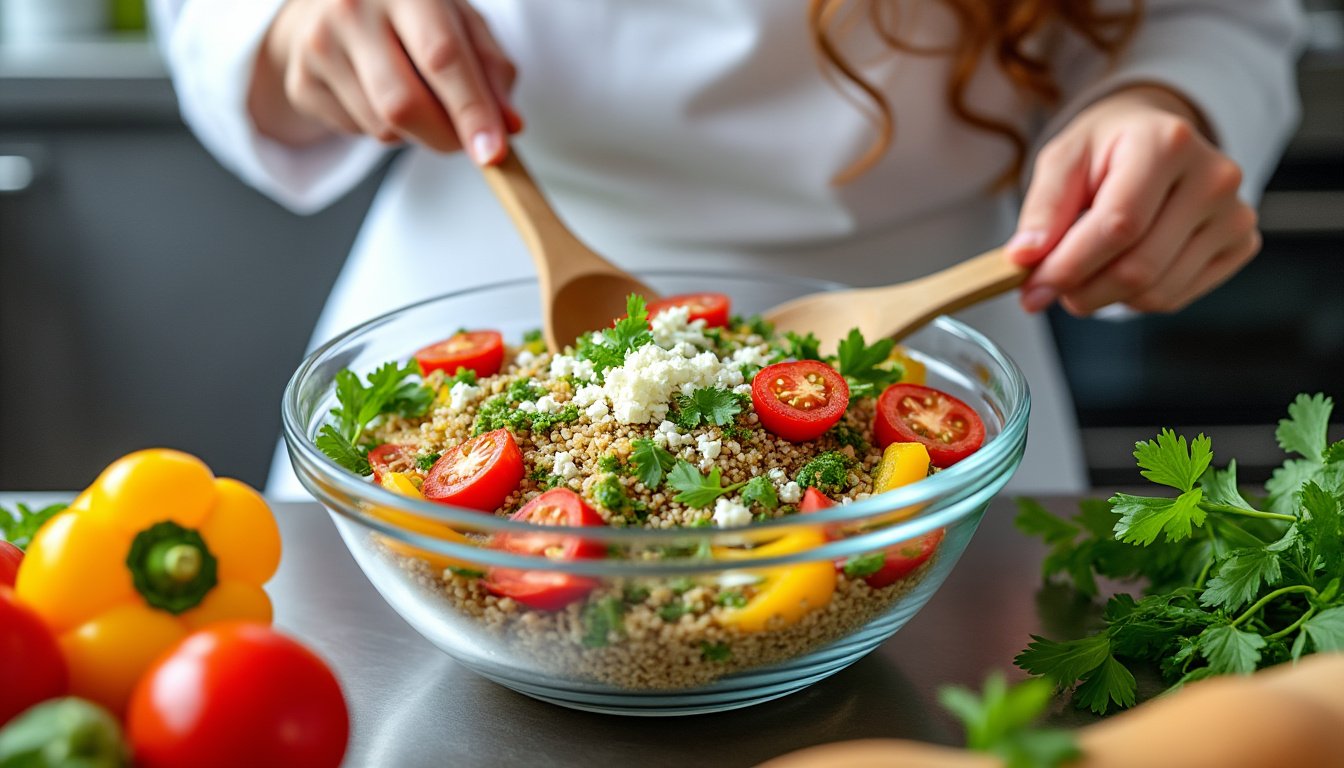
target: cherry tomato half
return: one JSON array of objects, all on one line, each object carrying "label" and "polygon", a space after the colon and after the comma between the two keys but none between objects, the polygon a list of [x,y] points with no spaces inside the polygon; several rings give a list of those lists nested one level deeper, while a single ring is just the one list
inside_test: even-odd
[{"label": "cherry tomato half", "polygon": [[443,370],[450,375],[455,374],[459,367],[474,371],[480,377],[493,376],[501,370],[504,356],[504,347],[501,333],[494,331],[462,331],[445,340],[429,345],[416,352],[414,356],[424,376],[435,370]]},{"label": "cherry tomato half", "polygon": [[[493,593],[539,610],[554,611],[581,599],[598,586],[598,581],[580,575],[540,570],[525,570],[502,568],[490,568],[484,580],[485,586]],[[541,494],[512,515],[512,519],[542,525],[573,527],[604,525],[603,519],[577,494],[567,488],[556,488]],[[571,535],[519,534],[500,534],[491,542],[494,547],[521,554],[538,555],[564,560],[601,558],[607,553],[602,543]]]},{"label": "cherry tomato half", "polygon": [[651,319],[661,312],[674,307],[687,307],[689,311],[688,320],[693,321],[699,319],[705,320],[707,327],[727,327],[730,319],[730,298],[722,293],[705,292],[701,293],[676,295],[650,303],[647,308],[648,315]]},{"label": "cherry tomato half", "polygon": [[0,586],[14,587],[18,570],[23,558],[23,551],[16,546],[6,541],[0,541]]},{"label": "cherry tomato half", "polygon": [[524,465],[522,455],[512,435],[502,428],[475,437],[444,452],[428,472],[421,489],[426,498],[439,502],[487,512],[497,509],[509,494],[517,488],[524,476]]},{"label": "cherry tomato half", "polygon": [[369,450],[368,460],[372,468],[375,482],[381,484],[385,475],[395,472],[406,472],[415,468],[415,462],[416,454],[410,446],[386,443]]},{"label": "cherry tomato half", "polygon": [[834,502],[814,487],[808,487],[805,492],[799,507],[800,513],[810,513],[834,506]]},{"label": "cherry tomato half", "polygon": [[849,403],[849,388],[843,377],[830,366],[814,359],[773,364],[760,370],[752,380],[752,401],[761,424],[769,432],[794,443],[815,439],[835,425],[843,415]]},{"label": "cherry tomato half", "polygon": [[865,582],[874,589],[886,587],[907,576],[930,558],[945,535],[943,529],[938,529],[888,548],[883,552],[884,560],[882,566],[875,572],[864,577]]},{"label": "cherry tomato half", "polygon": [[292,768],[336,768],[345,754],[349,729],[348,711],[338,681],[323,661],[304,646],[261,624],[224,621],[187,636],[152,665],[137,684],[130,701],[126,726],[138,767],[165,768],[190,765],[194,768],[222,768],[249,765],[286,766]]},{"label": "cherry tomato half", "polygon": [[20,602],[12,589],[0,585],[0,726],[35,704],[66,693],[68,684],[67,666],[55,638],[37,613]]},{"label": "cherry tomato half", "polygon": [[951,466],[980,448],[985,438],[985,427],[979,416],[971,407],[951,395],[926,386],[897,383],[887,388],[878,399],[874,428],[874,434],[880,446],[885,447],[894,442],[920,442],[928,449],[931,463],[940,468]]}]

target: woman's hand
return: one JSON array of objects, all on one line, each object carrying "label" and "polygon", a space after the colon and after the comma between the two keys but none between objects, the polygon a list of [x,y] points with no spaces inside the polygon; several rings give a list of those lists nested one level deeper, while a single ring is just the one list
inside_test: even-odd
[{"label": "woman's hand", "polygon": [[318,141],[333,131],[366,134],[385,142],[413,141],[444,153],[466,147],[477,162],[485,165],[503,157],[506,134],[521,130],[521,122],[508,99],[516,72],[482,19],[465,0],[287,0],[263,40],[249,96],[249,111],[262,134],[297,146]]},{"label": "woman's hand", "polygon": [[1222,283],[1252,259],[1261,246],[1255,210],[1238,199],[1241,170],[1202,135],[1199,116],[1181,97],[1156,86],[1140,86],[1118,92],[1084,110],[1040,152],[1020,216],[1017,233],[1008,244],[1009,255],[1017,264],[1036,267],[1022,289],[1023,308],[1035,313],[1057,300],[1074,315],[1086,315],[1117,301],[1147,313],[1177,311]]}]

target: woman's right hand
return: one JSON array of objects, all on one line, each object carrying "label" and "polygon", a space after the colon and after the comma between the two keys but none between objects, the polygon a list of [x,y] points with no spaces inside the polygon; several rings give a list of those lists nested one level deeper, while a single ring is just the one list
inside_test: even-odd
[{"label": "woman's right hand", "polygon": [[286,0],[263,40],[247,104],[256,126],[264,134],[288,144],[303,145],[320,140],[333,131],[371,136],[385,142],[412,141],[442,152],[466,148],[479,165],[494,163],[505,155],[506,135],[521,130],[521,120],[508,101],[516,72],[478,13],[464,0]]}]

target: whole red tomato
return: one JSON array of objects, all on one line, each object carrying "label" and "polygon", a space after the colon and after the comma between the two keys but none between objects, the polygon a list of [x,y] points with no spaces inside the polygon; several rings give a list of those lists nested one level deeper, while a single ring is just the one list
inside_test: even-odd
[{"label": "whole red tomato", "polygon": [[23,551],[9,542],[0,541],[0,586],[14,587],[19,566],[23,558]]},{"label": "whole red tomato", "polygon": [[67,668],[55,638],[36,613],[18,601],[14,591],[8,587],[0,586],[0,725],[37,703],[65,694],[67,690]]},{"label": "whole red tomato", "polygon": [[137,765],[143,768],[273,766],[292,768],[333,768],[340,764],[346,749],[349,725],[348,712],[338,681],[322,660],[299,643],[257,623],[226,622],[195,632],[166,653],[146,673],[131,696],[127,719],[128,734]]}]

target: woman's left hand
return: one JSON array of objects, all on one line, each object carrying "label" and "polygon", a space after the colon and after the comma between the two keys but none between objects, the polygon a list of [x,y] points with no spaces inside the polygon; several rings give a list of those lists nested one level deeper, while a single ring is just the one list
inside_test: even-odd
[{"label": "woman's left hand", "polygon": [[1040,151],[1015,234],[1008,244],[1009,257],[1022,266],[1036,266],[1022,290],[1021,302],[1026,311],[1037,312],[1057,300],[1074,315],[1087,315],[1110,304],[1123,303],[1142,312],[1169,312],[1179,310],[1224,282],[1254,257],[1261,245],[1255,210],[1238,198],[1241,169],[1202,135],[1199,116],[1182,98],[1158,86],[1138,86],[1112,94],[1079,114]]}]

